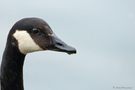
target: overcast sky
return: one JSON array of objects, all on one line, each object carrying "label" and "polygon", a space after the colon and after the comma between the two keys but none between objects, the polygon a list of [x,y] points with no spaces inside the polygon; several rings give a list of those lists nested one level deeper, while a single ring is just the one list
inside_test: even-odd
[{"label": "overcast sky", "polygon": [[68,55],[64,53],[53,52],[49,51],[39,52],[28,54],[25,61],[24,70],[24,86],[25,90],[113,90],[118,89],[115,87],[120,87],[129,88],[133,90],[135,89],[135,0],[0,0],[0,27],[1,31],[0,36],[0,58],[2,58],[2,54],[4,50],[6,41],[7,35],[10,29],[15,22],[25,17],[38,17],[43,19],[48,22],[51,27],[56,34],[64,41],[77,49],[77,55]]}]

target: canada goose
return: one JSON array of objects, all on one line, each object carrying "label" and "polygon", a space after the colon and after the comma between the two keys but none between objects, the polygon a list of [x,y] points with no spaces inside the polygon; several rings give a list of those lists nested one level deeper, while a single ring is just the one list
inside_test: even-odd
[{"label": "canada goose", "polygon": [[39,18],[24,18],[15,23],[13,27],[11,29],[8,35],[6,46],[3,56],[1,65],[1,69],[0,73],[1,73],[0,77],[1,85],[1,90],[24,90],[23,83],[23,65],[25,57],[28,53],[38,51],[46,50],[50,50],[62,52],[67,52],[65,53],[71,54],[76,53],[76,49],[70,46],[69,46],[57,37],[53,32],[49,25],[43,20]]}]

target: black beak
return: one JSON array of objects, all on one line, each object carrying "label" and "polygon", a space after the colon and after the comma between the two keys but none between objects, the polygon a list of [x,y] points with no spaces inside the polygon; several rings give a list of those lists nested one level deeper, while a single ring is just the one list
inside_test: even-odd
[{"label": "black beak", "polygon": [[53,35],[51,36],[52,40],[52,44],[54,45],[50,45],[52,46],[48,49],[51,50],[60,52],[64,52],[70,54],[75,54],[76,53],[76,49],[68,45],[61,40],[55,35]]}]

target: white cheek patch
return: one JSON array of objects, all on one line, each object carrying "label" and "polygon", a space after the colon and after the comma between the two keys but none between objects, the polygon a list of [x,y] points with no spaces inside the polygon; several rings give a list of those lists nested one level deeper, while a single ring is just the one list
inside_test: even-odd
[{"label": "white cheek patch", "polygon": [[18,41],[18,46],[21,53],[26,54],[30,52],[39,51],[43,50],[41,47],[36,44],[29,34],[29,33],[26,32],[28,31],[23,31],[15,30],[17,31],[13,34],[14,38]]}]

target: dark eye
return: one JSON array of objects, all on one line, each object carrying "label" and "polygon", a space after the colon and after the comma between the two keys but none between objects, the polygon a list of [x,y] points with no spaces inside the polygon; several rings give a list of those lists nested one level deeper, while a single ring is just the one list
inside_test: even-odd
[{"label": "dark eye", "polygon": [[34,28],[33,27],[32,32],[36,34],[41,32],[40,31],[38,28]]}]

